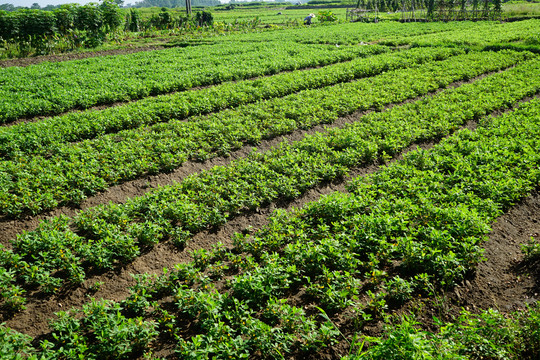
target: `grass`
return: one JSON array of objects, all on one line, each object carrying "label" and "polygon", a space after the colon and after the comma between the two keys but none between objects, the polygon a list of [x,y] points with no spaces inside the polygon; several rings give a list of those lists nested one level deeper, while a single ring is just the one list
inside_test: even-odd
[{"label": "grass", "polygon": [[503,12],[505,16],[513,17],[516,16],[540,16],[540,3],[516,3],[512,4],[503,4]]}]

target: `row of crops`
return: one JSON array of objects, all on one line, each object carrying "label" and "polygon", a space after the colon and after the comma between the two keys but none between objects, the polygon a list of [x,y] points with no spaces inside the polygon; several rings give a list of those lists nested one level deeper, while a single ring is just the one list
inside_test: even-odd
[{"label": "row of crops", "polygon": [[[23,126],[24,134],[19,137],[16,132],[22,127],[7,128],[2,137],[9,145],[18,148],[10,153],[6,150],[5,160],[1,160],[2,168],[1,186],[5,191],[0,197],[0,212],[10,215],[18,215],[27,212],[37,213],[62,205],[78,203],[87,196],[107,188],[111,185],[149,174],[172,170],[188,160],[202,160],[229,152],[246,144],[256,144],[261,140],[322,123],[331,123],[337,118],[358,110],[365,110],[423,95],[456,81],[466,80],[487,72],[499,70],[517,64],[531,55],[525,52],[472,53],[451,57],[447,60],[418,66],[414,64],[436,58],[447,57],[459,51],[426,49],[411,52],[410,56],[398,54],[397,61],[401,61],[401,66],[414,66],[406,69],[391,71],[378,76],[316,89],[308,89],[286,96],[245,105],[204,116],[178,120],[170,110],[175,108],[173,103],[158,101],[157,106],[165,106],[169,121],[150,126],[139,127],[72,143],[62,139],[45,144],[47,136],[31,129],[39,126]],[[324,77],[331,72],[329,83],[341,81],[366,74],[361,69],[371,62],[356,61],[311,71],[315,76]],[[77,121],[81,114],[65,116],[70,120],[65,133],[77,135],[73,127],[85,124]],[[136,121],[138,115],[129,116],[131,108],[112,108],[107,115],[113,112],[128,120]],[[374,73],[386,70],[397,59],[392,54],[380,58],[381,67]],[[52,126],[49,131],[54,133],[53,137],[62,136],[62,130]],[[261,79],[257,83],[270,82],[270,88],[274,90],[273,78]],[[227,91],[212,100],[229,99]],[[99,122],[90,121],[88,125],[99,129]],[[291,91],[295,91],[291,84],[281,83]],[[369,92],[373,88],[381,88],[377,93]],[[32,151],[33,143],[41,152]],[[141,110],[142,117],[152,116]],[[142,108],[135,105],[137,112]]]},{"label": "row of crops", "polygon": [[454,45],[477,46],[485,46],[510,42],[514,42],[527,41],[535,45],[539,44],[537,25],[537,21],[533,20],[528,21],[495,25],[482,25],[472,28],[474,29],[466,28],[455,31],[423,35],[416,35],[404,38],[396,37],[393,39],[385,39],[380,43],[393,46],[402,45],[425,46],[443,46]]},{"label": "row of crops", "polygon": [[303,90],[323,87],[367,77],[378,75],[384,72],[412,66],[434,60],[440,60],[465,52],[459,49],[416,49],[392,53],[386,48],[363,47],[365,56],[358,54],[353,60],[319,68],[293,72],[284,72],[277,75],[242,81],[225,83],[205,88],[148,98],[122,106],[110,108],[100,111],[71,112],[63,116],[51,117],[38,122],[21,124],[0,128],[0,153],[6,158],[13,158],[20,154],[42,154],[47,152],[54,144],[72,142],[95,138],[100,135],[177,119],[183,119],[190,116],[201,115],[263,100],[282,97]]},{"label": "row of crops", "polygon": [[[189,49],[177,48],[156,52],[141,52],[131,55],[102,57],[61,63],[47,63],[23,68],[13,67],[2,70],[0,81],[2,88],[0,92],[0,113],[4,122],[27,116],[54,114],[77,108],[87,108],[95,105],[129,100],[233,80],[242,79],[306,67],[323,65],[351,59],[370,51],[361,47],[336,48],[325,46],[312,46],[288,42],[280,45],[255,43],[251,44],[242,44],[232,47],[226,45],[204,46]],[[377,48],[372,51],[385,51]]]},{"label": "row of crops", "polygon": [[[196,174],[121,204],[106,204],[80,211],[74,216],[52,217],[0,247],[0,299],[3,313],[13,317],[7,325],[17,328],[17,313],[41,296],[64,296],[99,274],[121,268],[160,243],[171,242],[181,251],[201,231],[218,228],[235,218],[277,202],[288,202],[329,181],[343,181],[353,169],[389,160],[414,144],[442,141],[431,150],[416,150],[373,174],[348,180],[346,192],[337,192],[290,211],[277,211],[263,228],[233,235],[230,248],[217,243],[213,250],[196,250],[190,260],[158,274],[138,274],[128,297],[117,301],[88,299],[81,308],[46,315],[50,320],[49,334],[38,341],[0,325],[0,346],[4,353],[40,359],[111,359],[160,356],[163,347],[180,358],[303,358],[331,350],[345,341],[348,354],[361,353],[364,327],[418,297],[429,297],[436,290],[449,290],[471,273],[482,259],[482,245],[493,221],[539,185],[540,57],[528,51],[482,51],[445,40],[446,46],[393,49],[383,46],[344,46],[310,45],[297,64],[302,41],[291,41],[273,49],[274,44],[239,42],[237,53],[220,44],[139,54],[138,67],[128,68],[135,56],[85,59],[89,69],[103,62],[95,94],[108,83],[109,66],[123,62],[134,83],[142,79],[147,88],[131,98],[146,97],[153,81],[173,81],[162,92],[212,85],[99,110],[76,112],[0,128],[0,213],[14,218],[80,203],[87,196],[144,175],[171,171],[190,161],[204,161],[268,139],[327,123],[325,130],[294,141],[284,141],[266,151],[253,151],[246,157]],[[57,83],[85,75],[78,61],[61,64],[69,76],[46,80],[38,67],[6,69],[31,91],[33,80],[49,89],[48,100],[58,95]],[[444,347],[449,359],[479,355],[453,340],[452,333],[443,331],[428,338],[434,349]],[[514,30],[484,36],[484,43],[521,41],[531,34],[531,22],[507,24]],[[428,33],[435,37],[453,33],[447,24],[411,24],[404,36]],[[64,111],[81,105],[68,104],[60,109],[24,110],[22,101],[5,103],[22,109],[10,119]],[[230,75],[205,81],[206,63],[219,63]],[[104,103],[126,99],[131,83],[126,79]],[[199,74],[186,80],[181,62],[200,63]],[[337,119],[366,110],[366,114],[344,125],[332,126]],[[373,344],[361,358],[382,358],[382,350]],[[477,23],[476,28],[506,29],[498,23]],[[523,318],[527,326],[540,326],[533,309],[530,318]],[[256,76],[319,65],[324,66],[251,79]],[[538,354],[513,347],[514,353],[533,359]],[[458,130],[471,121],[479,122],[476,130]],[[168,74],[144,70],[147,61]],[[285,65],[268,68],[270,62],[281,56]],[[230,62],[253,63],[253,67],[232,67]],[[512,37],[516,28],[523,29],[521,37]],[[462,22],[454,30],[467,34]]]},{"label": "row of crops", "polygon": [[530,20],[511,23],[501,24],[497,22],[476,22],[466,21],[455,23],[440,23],[436,22],[430,23],[415,24],[384,22],[374,27],[365,24],[351,23],[316,28],[309,32],[293,29],[289,29],[273,33],[246,34],[235,37],[209,39],[208,42],[219,43],[228,41],[235,42],[241,39],[246,42],[258,41],[265,42],[277,42],[294,40],[299,43],[312,44],[327,44],[350,45],[362,43],[374,43],[387,44],[393,46],[405,45],[422,46],[449,46],[464,45],[470,47],[481,47],[493,44],[520,41],[528,39],[538,42],[537,20]]}]

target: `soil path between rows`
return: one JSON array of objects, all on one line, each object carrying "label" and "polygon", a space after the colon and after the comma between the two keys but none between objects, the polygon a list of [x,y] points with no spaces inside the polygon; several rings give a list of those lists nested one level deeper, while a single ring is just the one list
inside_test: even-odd
[{"label": "soil path between rows", "polygon": [[155,45],[149,45],[151,46],[129,47],[118,49],[95,51],[75,52],[60,54],[36,56],[32,57],[8,59],[0,60],[0,68],[15,67],[13,66],[24,67],[39,64],[45,62],[60,62],[105,56],[123,55],[147,51],[160,50],[165,49],[166,47]]},{"label": "soil path between rows", "polygon": [[529,197],[525,198],[496,220],[489,235],[489,239],[484,243],[486,261],[480,263],[473,277],[466,280],[460,286],[456,287],[450,298],[459,306],[474,312],[491,308],[497,309],[502,312],[509,312],[521,310],[540,299],[540,263],[527,261],[521,250],[521,245],[526,243],[531,239],[540,240],[540,189],[536,188]]}]

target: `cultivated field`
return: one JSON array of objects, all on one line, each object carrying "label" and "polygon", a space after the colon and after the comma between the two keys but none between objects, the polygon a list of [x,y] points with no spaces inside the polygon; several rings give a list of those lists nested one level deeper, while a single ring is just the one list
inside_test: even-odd
[{"label": "cultivated field", "polygon": [[540,310],[538,306],[540,249],[540,19],[505,23],[493,22],[338,24],[214,37],[160,50],[0,68],[0,312],[0,354],[6,359],[130,359],[134,358],[229,359],[249,358],[450,359],[538,359],[540,355]]}]

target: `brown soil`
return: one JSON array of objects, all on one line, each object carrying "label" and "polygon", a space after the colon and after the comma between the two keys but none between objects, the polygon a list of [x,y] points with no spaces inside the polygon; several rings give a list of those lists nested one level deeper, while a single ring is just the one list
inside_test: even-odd
[{"label": "brown soil", "polygon": [[485,254],[486,260],[479,265],[473,277],[464,281],[462,285],[456,288],[450,298],[457,305],[471,311],[477,311],[481,309],[495,308],[503,312],[510,312],[523,309],[527,304],[531,304],[539,300],[540,286],[540,264],[527,261],[521,251],[521,244],[525,244],[532,238],[540,241],[540,189],[536,189],[531,195],[513,207],[493,224],[489,238],[485,244]]},{"label": "brown soil", "polygon": [[120,49],[96,51],[77,52],[51,55],[47,55],[23,58],[0,60],[0,68],[13,67],[13,66],[24,67],[39,64],[45,62],[60,62],[73,60],[77,60],[95,57],[113,55],[123,55],[146,51],[160,50],[165,48],[163,46],[149,45],[151,46],[132,47],[128,47]]}]

